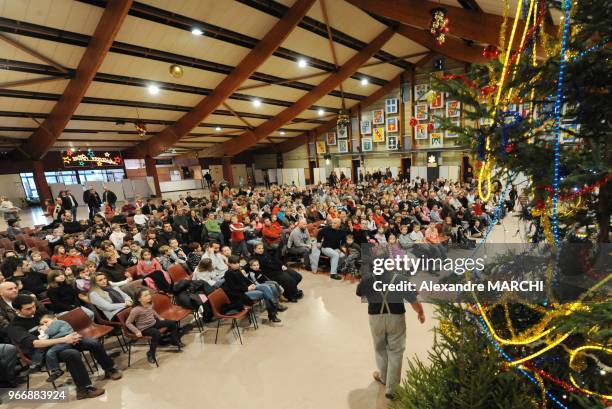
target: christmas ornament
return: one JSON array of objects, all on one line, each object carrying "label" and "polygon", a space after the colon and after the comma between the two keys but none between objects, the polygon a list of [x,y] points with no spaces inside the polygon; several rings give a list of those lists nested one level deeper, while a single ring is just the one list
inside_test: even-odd
[{"label": "christmas ornament", "polygon": [[514,150],[514,144],[511,143],[506,146],[505,151],[507,153],[512,153]]},{"label": "christmas ornament", "polygon": [[488,59],[496,59],[499,55],[499,48],[496,48],[498,47],[491,45],[489,45],[484,48],[482,53],[483,57],[487,58]]},{"label": "christmas ornament", "polygon": [[410,119],[409,123],[411,127],[415,127],[418,123],[416,119],[414,117]]},{"label": "christmas ornament", "polygon": [[337,128],[347,128],[350,124],[350,117],[347,110],[343,109],[342,108],[339,112],[337,122]]},{"label": "christmas ornament", "polygon": [[147,132],[146,124],[145,124],[141,122],[137,122],[135,125],[135,127],[137,131],[139,136],[143,137],[146,136]]},{"label": "christmas ornament", "polygon": [[428,123],[427,126],[428,132],[432,132],[434,129],[434,124],[432,123]]},{"label": "christmas ornament", "polygon": [[447,10],[443,8],[438,8],[431,10],[433,16],[430,28],[430,32],[436,40],[440,45],[444,43],[446,35],[449,31],[449,20],[446,14]]},{"label": "christmas ornament", "polygon": [[181,78],[183,75],[183,68],[180,66],[176,64],[172,64],[169,68],[169,72],[173,78]]},{"label": "christmas ornament", "polygon": [[444,61],[441,57],[434,62],[434,70],[436,71],[440,71],[444,70]]},{"label": "christmas ornament", "polygon": [[491,85],[487,85],[480,89],[479,93],[482,98],[486,97],[492,94],[497,90],[497,86]]}]

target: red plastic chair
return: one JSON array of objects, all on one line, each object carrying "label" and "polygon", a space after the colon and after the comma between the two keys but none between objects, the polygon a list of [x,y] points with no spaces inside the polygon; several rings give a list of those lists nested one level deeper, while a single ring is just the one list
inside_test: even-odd
[{"label": "red plastic chair", "polygon": [[189,280],[192,278],[181,264],[173,264],[168,268],[168,272],[174,283],[175,283],[183,279],[185,279]]},{"label": "red plastic chair", "polygon": [[221,321],[224,320],[231,320],[232,324],[231,328],[240,341],[241,345],[243,344],[238,324],[238,320],[243,318],[249,314],[250,308],[246,306],[243,309],[232,314],[226,313],[227,314],[222,313],[222,306],[230,303],[230,301],[223,289],[219,288],[208,295],[208,300],[210,304],[214,317],[218,319],[217,329],[215,339],[215,345],[217,342],[218,334]]}]

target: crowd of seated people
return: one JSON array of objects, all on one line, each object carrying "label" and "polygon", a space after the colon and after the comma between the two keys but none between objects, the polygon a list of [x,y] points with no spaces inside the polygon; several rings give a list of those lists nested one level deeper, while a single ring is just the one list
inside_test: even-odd
[{"label": "crowd of seated people", "polygon": [[[432,257],[445,257],[449,243],[464,244],[482,235],[484,227],[493,222],[493,213],[501,197],[499,186],[492,194],[492,200],[483,206],[472,185],[444,180],[429,183],[424,180],[395,180],[388,178],[367,180],[357,184],[335,183],[304,188],[274,185],[270,188],[228,188],[199,197],[180,195],[178,199],[137,200],[109,210],[105,202],[98,212],[90,212],[88,219],[76,220],[73,208],[62,208],[66,200],[58,197],[48,225],[37,228],[21,228],[17,219],[10,220],[10,243],[4,243],[0,272],[0,345],[17,346],[24,354],[39,357],[37,350],[54,350],[55,358],[65,363],[75,382],[79,399],[97,396],[104,390],[94,387],[76,351],[89,350],[111,379],[122,377],[99,342],[70,333],[56,338],[37,336],[37,330],[44,333],[43,315],[49,321],[79,307],[90,318],[117,322],[119,313],[128,309],[127,328],[135,335],[153,337],[147,359],[153,363],[163,327],[173,344],[182,345],[177,327],[163,319],[152,309],[152,293],[175,295],[176,286],[170,270],[178,264],[197,285],[188,288],[206,295],[221,289],[229,298],[225,310],[235,310],[261,302],[271,323],[280,322],[279,313],[288,309],[283,303],[300,301],[304,294],[300,289],[301,273],[286,264],[290,260],[301,263],[303,269],[317,274],[324,259],[331,279],[359,276],[360,245],[371,242],[387,246],[391,254],[411,251],[415,244]],[[184,306],[206,311],[206,297],[194,297],[200,304]],[[49,378],[54,381],[60,372],[54,370]],[[515,204],[510,200],[504,207],[512,210]],[[4,348],[0,347],[0,366]]]}]

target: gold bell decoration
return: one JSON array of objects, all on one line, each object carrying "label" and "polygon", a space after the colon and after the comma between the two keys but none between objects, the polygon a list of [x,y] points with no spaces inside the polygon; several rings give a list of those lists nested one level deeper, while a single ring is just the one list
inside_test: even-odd
[{"label": "gold bell decoration", "polygon": [[169,71],[173,78],[180,78],[182,77],[184,72],[182,67],[176,64],[172,64],[169,68]]}]

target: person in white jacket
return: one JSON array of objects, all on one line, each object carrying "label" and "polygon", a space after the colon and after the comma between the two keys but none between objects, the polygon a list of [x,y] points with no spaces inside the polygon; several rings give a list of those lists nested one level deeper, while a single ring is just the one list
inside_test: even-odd
[{"label": "person in white jacket", "polygon": [[112,227],[112,232],[109,237],[109,239],[114,245],[116,250],[117,249],[121,249],[122,245],[123,245],[123,241],[126,234],[121,228],[119,224],[113,224]]},{"label": "person in white jacket", "polygon": [[209,258],[212,263],[214,272],[219,276],[223,277],[228,269],[226,261],[226,257],[224,257],[220,250],[220,244],[213,242],[201,258]]}]

